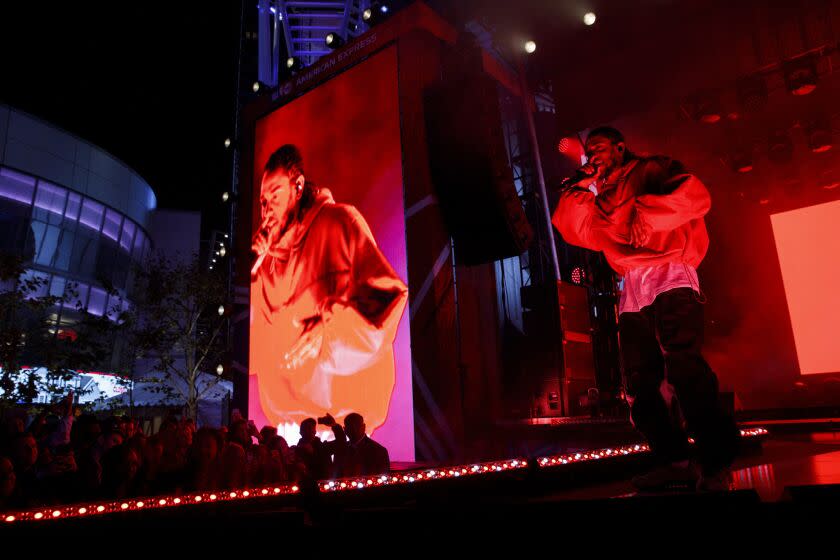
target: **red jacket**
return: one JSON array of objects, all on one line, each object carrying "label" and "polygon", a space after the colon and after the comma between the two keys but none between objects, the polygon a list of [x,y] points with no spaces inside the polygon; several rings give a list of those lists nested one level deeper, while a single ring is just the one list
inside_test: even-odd
[{"label": "red jacket", "polygon": [[[407,288],[380,251],[364,218],[354,207],[334,202],[328,190],[322,188],[312,207],[308,209],[301,222],[289,229],[280,242],[281,258],[267,255],[251,284],[251,329],[250,374],[257,376],[261,408],[273,425],[301,422],[305,418],[322,416],[326,410],[338,420],[351,411],[362,414],[370,431],[384,423],[395,381],[393,342],[407,299]],[[307,319],[321,317],[324,323],[323,342],[318,356],[295,369],[285,369],[283,357],[299,340],[305,330]]]},{"label": "red jacket", "polygon": [[[704,257],[708,248],[709,240],[703,216],[709,211],[711,204],[709,192],[699,179],[687,172],[679,162],[663,156],[631,160],[624,165],[615,183],[604,185],[597,197],[590,191],[577,188],[563,191],[551,221],[567,243],[604,253],[611,267],[622,276],[627,270],[671,262],[686,263],[696,268]],[[636,213],[651,229],[652,233],[645,246],[638,248],[631,247],[629,235],[631,221]]]}]

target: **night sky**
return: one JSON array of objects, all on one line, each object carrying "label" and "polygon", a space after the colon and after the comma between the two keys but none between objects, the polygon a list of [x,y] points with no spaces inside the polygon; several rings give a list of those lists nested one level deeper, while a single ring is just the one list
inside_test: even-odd
[{"label": "night sky", "polygon": [[63,2],[59,3],[9,2],[0,3],[0,46],[3,62],[0,72],[0,101],[33,114],[107,150],[141,174],[157,192],[159,207],[204,210],[203,229],[224,226],[220,194],[230,182],[230,160],[223,147],[223,139],[232,133],[240,11],[241,2],[228,0],[221,2]]}]

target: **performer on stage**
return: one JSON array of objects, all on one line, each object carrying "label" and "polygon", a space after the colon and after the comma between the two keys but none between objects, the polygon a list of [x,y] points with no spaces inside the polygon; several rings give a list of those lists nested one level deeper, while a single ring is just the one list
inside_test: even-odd
[{"label": "performer on stage", "polygon": [[261,408],[268,420],[277,426],[299,425],[304,419],[322,415],[325,410],[338,419],[354,411],[364,415],[372,430],[384,423],[395,380],[393,342],[407,299],[407,289],[378,248],[367,223],[354,206],[335,203],[329,190],[317,188],[305,178],[302,157],[296,145],[283,145],[272,154],[265,166],[261,184],[261,225],[252,242],[258,257],[252,280],[251,313],[251,374],[257,377]]},{"label": "performer on stage", "polygon": [[[713,490],[729,488],[729,467],[735,456],[739,434],[733,420],[720,408],[718,380],[700,353],[703,336],[703,298],[696,271],[710,244],[703,217],[711,206],[710,194],[698,178],[688,173],[680,163],[668,157],[639,158],[630,152],[620,131],[610,127],[592,129],[585,143],[588,162],[566,186],[551,220],[568,243],[603,253],[612,268],[625,279],[619,305],[619,326],[622,360],[633,422],[646,437],[660,466],[632,480],[639,489],[659,489],[674,485],[696,485],[698,489]],[[690,462],[686,430],[695,440],[699,472]],[[597,194],[586,188],[594,182]]]}]

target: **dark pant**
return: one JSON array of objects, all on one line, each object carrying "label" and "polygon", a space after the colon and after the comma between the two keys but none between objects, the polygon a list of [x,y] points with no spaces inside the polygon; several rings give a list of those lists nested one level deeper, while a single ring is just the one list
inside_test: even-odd
[{"label": "dark pant", "polygon": [[[737,451],[739,433],[732,417],[724,413],[720,405],[718,379],[701,354],[703,335],[703,308],[692,288],[677,288],[660,294],[653,303],[638,312],[621,314],[619,322],[622,359],[629,396],[634,398],[631,413],[634,424],[647,439],[655,456],[664,463],[688,459],[690,451],[686,436],[692,436],[696,443],[696,456],[704,471],[714,471],[730,465]],[[665,378],[674,388],[679,411],[673,410],[665,400],[660,389]],[[681,418],[685,419],[685,430]]]}]

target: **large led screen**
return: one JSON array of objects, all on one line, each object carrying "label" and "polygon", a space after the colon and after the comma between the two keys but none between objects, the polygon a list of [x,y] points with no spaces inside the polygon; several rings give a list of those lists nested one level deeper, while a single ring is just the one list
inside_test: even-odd
[{"label": "large led screen", "polygon": [[[251,275],[249,415],[259,425],[275,425],[291,444],[297,442],[301,420],[330,414],[340,422],[350,412],[362,414],[370,436],[387,448],[392,460],[411,461],[414,457],[410,343],[407,304],[407,271],[398,94],[396,49],[389,48],[256,121],[252,233],[262,230],[267,251]],[[296,157],[293,145],[302,158],[303,181],[294,170],[285,171]]]},{"label": "large led screen", "polygon": [[800,369],[802,375],[840,372],[840,347],[837,336],[840,313],[840,292],[836,289],[835,284],[840,275],[840,201],[827,203],[776,214],[771,218]]}]

